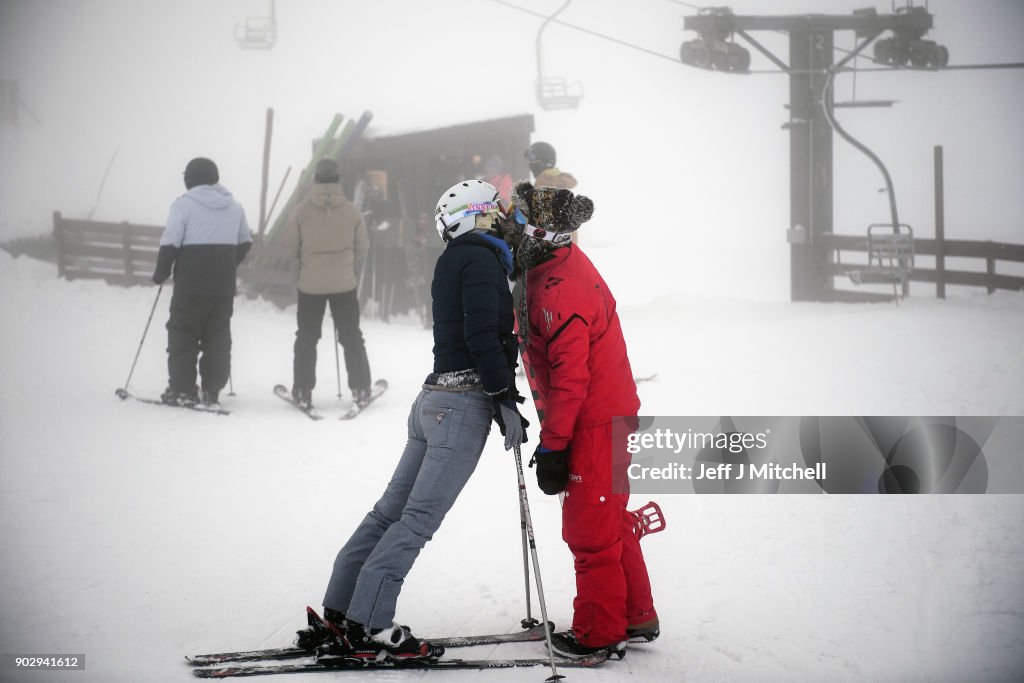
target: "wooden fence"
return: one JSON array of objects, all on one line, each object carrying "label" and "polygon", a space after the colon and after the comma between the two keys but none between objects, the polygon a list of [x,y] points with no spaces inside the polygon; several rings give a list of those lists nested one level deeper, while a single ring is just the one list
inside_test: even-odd
[{"label": "wooden fence", "polygon": [[[112,284],[126,286],[149,283],[155,267],[162,227],[154,226],[67,219],[54,212],[54,236],[59,276],[68,279],[100,278]],[[923,268],[917,263],[909,275],[909,281],[935,283],[937,296],[944,296],[945,285],[984,287],[989,293],[999,290],[1024,291],[1024,276],[996,272],[999,261],[1024,263],[1024,245],[987,241],[959,240],[942,240],[915,238],[913,242],[915,256],[935,256],[935,268]],[[295,260],[279,245],[257,244],[238,271],[242,292],[250,296],[262,296],[284,307],[294,302],[296,297]],[[868,243],[865,236],[831,234],[824,236],[822,247],[833,254],[827,266],[827,273],[831,278],[848,277],[849,271],[864,270]],[[832,299],[844,301],[891,300],[891,295],[874,291],[834,288]],[[945,267],[945,258],[983,259],[985,270],[952,270]],[[844,253],[863,254],[858,260],[843,259]]]},{"label": "wooden fence", "polygon": [[[54,234],[58,275],[67,279],[102,279],[111,284],[126,286],[150,283],[156,264],[162,227],[156,226],[91,221],[65,218],[58,212],[54,212]],[[286,307],[296,299],[295,288],[294,262],[281,246],[257,243],[238,270],[242,291],[251,296],[260,295]]]},{"label": "wooden fence", "polygon": [[[911,281],[935,283],[937,297],[944,297],[945,285],[957,285],[983,287],[990,293],[999,290],[1024,291],[1024,277],[996,272],[999,261],[1024,263],[1024,245],[989,241],[914,238],[913,245],[915,256],[935,256],[935,268],[922,268],[917,262],[907,279]],[[824,236],[824,248],[834,253],[826,269],[830,277],[848,277],[849,271],[863,270],[866,257],[856,262],[843,261],[842,254],[846,252],[867,254],[867,240],[865,236],[831,234]],[[875,292],[835,289],[836,300],[889,300],[892,296]],[[984,260],[985,270],[952,270],[945,267],[945,258],[963,258]]]}]

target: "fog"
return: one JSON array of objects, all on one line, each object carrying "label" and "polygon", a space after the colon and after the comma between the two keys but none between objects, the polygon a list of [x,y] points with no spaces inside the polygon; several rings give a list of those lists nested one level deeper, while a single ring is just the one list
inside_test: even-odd
[{"label": "fog", "polygon": [[[681,28],[694,10],[669,0],[577,0],[558,18],[662,54],[665,59],[553,23],[544,33],[544,72],[582,82],[585,94],[578,110],[543,112],[534,101],[535,37],[542,19],[491,0],[332,2],[324,0],[277,0],[278,40],[272,50],[242,50],[234,40],[235,25],[269,10],[264,1],[0,0],[0,77],[17,79],[24,104],[19,126],[0,125],[0,240],[48,232],[55,209],[69,216],[162,225],[169,203],[183,191],[180,174],[189,157],[207,155],[220,165],[222,181],[242,202],[256,224],[266,108],[276,110],[270,177],[271,193],[292,165],[291,185],[310,156],[311,141],[322,133],[336,112],[352,118],[373,111],[370,135],[525,113],[535,115],[535,137],[556,145],[560,167],[573,173],[596,206],[595,219],[581,230],[582,238],[627,300],[648,300],[665,290],[758,299],[788,299],[789,158],[787,77],[780,74],[733,75],[694,69],[676,61],[680,42],[697,37]],[[943,145],[946,159],[947,237],[1022,242],[1024,151],[1018,120],[1024,104],[1024,69],[975,71],[863,73],[838,77],[835,99],[898,99],[893,109],[838,109],[840,123],[879,155],[892,173],[901,217],[920,237],[933,235],[932,147]],[[950,48],[951,65],[1023,61],[1024,2],[1005,0],[972,3],[932,0],[935,28],[926,36]],[[888,205],[881,177],[868,158],[835,138],[835,231],[860,235],[871,222],[888,221]],[[844,14],[868,5],[864,0],[786,1],[731,3],[737,14]],[[756,31],[755,38],[786,59],[785,35]],[[545,14],[558,9],[559,0],[521,0],[518,5]],[[855,36],[837,33],[836,47],[852,49]],[[774,67],[752,49],[754,70]],[[644,281],[627,289],[642,262]],[[879,12],[891,12],[890,2],[876,2]]]},{"label": "fog", "polygon": [[[1024,415],[1024,294],[975,290],[936,302],[922,285],[902,305],[789,303],[790,201],[787,76],[778,73],[741,75],[701,71],[678,62],[684,18],[697,11],[671,0],[575,0],[560,19],[664,55],[660,57],[556,24],[545,31],[545,73],[584,84],[579,109],[545,113],[534,102],[536,17],[491,0],[277,0],[278,41],[271,51],[243,50],[234,41],[235,25],[266,13],[268,0],[0,0],[0,79],[17,79],[23,105],[18,126],[0,124],[0,240],[48,234],[54,210],[71,217],[162,225],[190,157],[210,156],[256,225],[266,109],[275,109],[270,191],[292,166],[286,196],[335,112],[352,119],[373,111],[370,136],[527,113],[597,207],[580,240],[615,293],[634,371],[646,415]],[[97,280],[59,281],[54,264],[0,252],[0,320],[11,321],[0,337],[0,589],[0,638],[7,652],[86,652],[89,666],[75,681],[168,681],[190,676],[182,654],[286,645],[304,621],[303,604],[318,605],[338,545],[384,485],[405,438],[399,426],[430,365],[431,333],[412,317],[363,323],[375,377],[387,377],[392,389],[357,421],[342,422],[343,401],[332,398],[336,358],[320,343],[317,404],[330,418],[314,424],[271,395],[270,387],[290,378],[295,311],[239,296],[233,320],[230,418],[116,400],[111,392],[122,378],[138,396],[158,397],[166,379],[166,297],[154,287],[115,288]],[[596,683],[696,680],[1017,680],[1022,669],[1022,496],[713,496],[663,495],[669,532],[644,542],[665,634],[619,663],[573,676]],[[901,218],[925,238],[933,234],[932,149],[946,150],[946,236],[1024,243],[1023,69],[842,74],[837,81],[836,100],[894,98],[892,109],[837,109],[842,126],[876,152],[892,172]],[[507,631],[522,617],[519,518],[509,458],[493,435],[477,473],[406,581],[399,618],[421,634]],[[1024,1],[929,0],[936,27],[927,37],[949,47],[952,65],[1024,61]],[[870,160],[835,138],[835,230],[852,235],[890,217],[882,179]],[[537,493],[527,473],[550,616],[560,626],[568,623],[575,588],[571,557],[559,535],[560,501]],[[738,14],[850,13],[868,0],[733,2]],[[473,673],[473,681],[539,681],[543,671]],[[787,54],[785,35],[757,31],[756,38],[781,57]],[[509,0],[536,12],[552,13],[564,0]],[[535,656],[543,650],[503,648],[473,656]],[[855,37],[843,32],[835,45],[849,50]],[[754,70],[774,68],[752,50]],[[42,680],[7,670],[2,680]],[[436,671],[441,683],[472,678]]]}]

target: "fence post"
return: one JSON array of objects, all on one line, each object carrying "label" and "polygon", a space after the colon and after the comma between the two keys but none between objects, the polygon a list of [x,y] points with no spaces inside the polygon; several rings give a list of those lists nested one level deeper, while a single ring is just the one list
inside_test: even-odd
[{"label": "fence post", "polygon": [[987,290],[988,294],[992,294],[995,290],[995,274],[996,276],[995,259],[992,255],[986,258],[986,270],[988,278],[987,285]]},{"label": "fence post", "polygon": [[131,277],[134,275],[131,247],[131,225],[126,221],[122,221],[122,243],[124,267],[126,276]]},{"label": "fence post", "polygon": [[266,113],[265,134],[261,180],[260,209],[258,230],[257,237],[262,238],[266,230],[267,218],[266,204],[268,187],[269,165],[273,124],[273,118],[274,110],[271,108],[267,108]]},{"label": "fence post", "polygon": [[940,144],[934,147],[935,221],[935,228],[936,250],[935,258],[936,270],[936,292],[937,298],[942,299],[946,298],[945,265],[944,202],[943,148]]},{"label": "fence post", "polygon": [[58,274],[58,278],[66,278],[65,257],[63,220],[60,211],[53,211],[53,220],[54,226],[53,230],[55,243]]}]

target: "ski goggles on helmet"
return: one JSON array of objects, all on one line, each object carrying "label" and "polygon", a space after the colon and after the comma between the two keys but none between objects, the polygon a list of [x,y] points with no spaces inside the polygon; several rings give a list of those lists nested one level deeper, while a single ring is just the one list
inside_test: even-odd
[{"label": "ski goggles on helmet", "polygon": [[524,234],[533,238],[552,243],[558,246],[562,246],[571,242],[571,232],[556,232],[530,225],[526,216],[521,209],[513,205],[508,212],[518,227]]},{"label": "ski goggles on helmet", "polygon": [[438,233],[447,241],[450,230],[464,219],[474,217],[474,227],[489,227],[490,223],[486,219],[492,221],[496,218],[504,215],[504,210],[500,202],[490,201],[486,202],[470,203],[457,208],[448,214],[438,213],[435,220]]}]

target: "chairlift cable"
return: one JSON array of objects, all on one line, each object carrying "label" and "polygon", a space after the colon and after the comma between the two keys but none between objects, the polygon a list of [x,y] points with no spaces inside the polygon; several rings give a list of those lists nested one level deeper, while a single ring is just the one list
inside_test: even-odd
[{"label": "chairlift cable", "polygon": [[[551,22],[607,40],[639,51],[677,63],[681,63],[677,57],[668,55],[609,36],[605,34],[557,19],[552,18]],[[548,15],[519,6],[505,0],[493,0],[491,1],[546,20],[550,18]]]},{"label": "chairlift cable", "polygon": [[948,65],[941,67],[915,67],[911,66],[897,67],[871,67],[856,69],[861,72],[902,71],[937,72],[955,70],[986,70],[1009,69],[1017,69],[1024,68],[1024,62],[1012,62],[1008,63],[989,63],[958,65]]},{"label": "chairlift cable", "polygon": [[[883,66],[852,69],[843,68],[843,72],[883,72],[906,71],[924,71],[931,72],[953,70],[1024,69],[1024,62],[1012,62],[1010,63],[990,63],[937,67],[895,67]],[[589,29],[558,19],[551,19],[551,22],[654,56],[685,66],[677,56],[668,55]],[[741,73],[743,75],[824,73],[823,70],[807,70],[753,69]],[[504,0],[492,0],[492,2],[547,20],[549,16]],[[843,52],[850,52],[842,48],[834,47],[833,49]],[[867,60],[875,61],[871,56],[864,55]]]},{"label": "chairlift cable", "polygon": [[[998,63],[955,65],[949,65],[942,67],[920,67],[904,66],[900,67],[892,66],[846,68],[836,69],[837,72],[847,73],[922,72],[939,72],[957,70],[1000,70],[1024,68],[1024,62],[1018,63]],[[794,69],[786,71],[778,69],[753,69],[740,73],[740,75],[789,74],[818,74],[825,73],[828,69]]]},{"label": "chairlift cable", "polygon": [[680,0],[669,0],[669,1],[679,5],[686,6],[686,7],[700,11],[707,8],[707,6],[700,6]]}]

